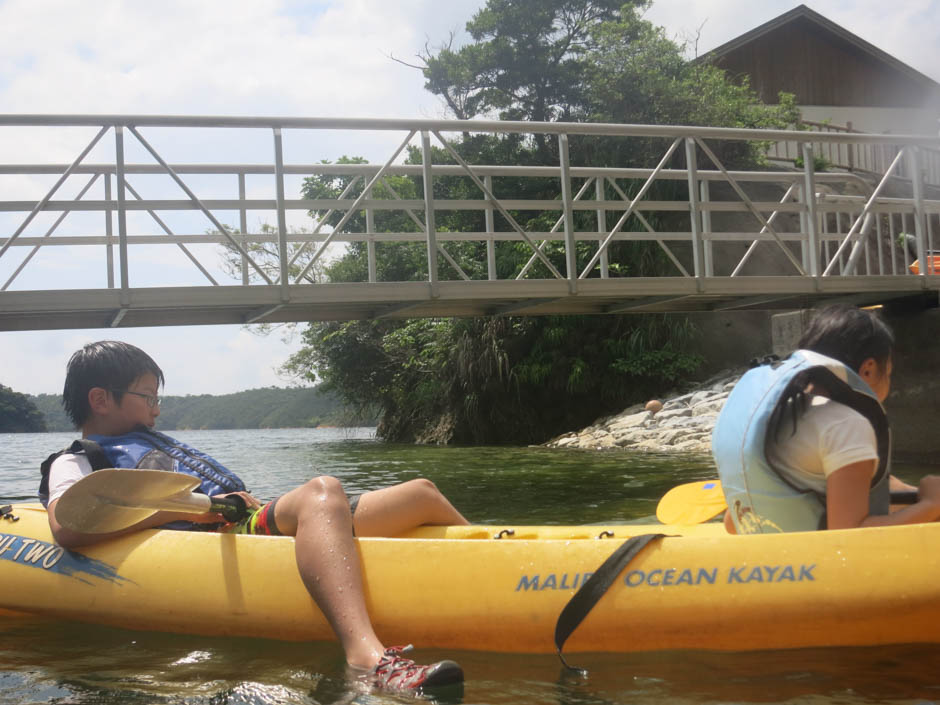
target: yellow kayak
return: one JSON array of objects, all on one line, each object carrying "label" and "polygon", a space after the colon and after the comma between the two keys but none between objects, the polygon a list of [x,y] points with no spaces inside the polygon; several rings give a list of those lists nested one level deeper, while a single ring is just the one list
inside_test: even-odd
[{"label": "yellow kayak", "polygon": [[[387,643],[505,652],[552,653],[556,620],[573,593],[627,537],[649,533],[671,534],[650,544],[628,565],[567,642],[566,651],[626,652],[671,649],[747,650],[940,641],[940,524],[762,536],[728,536],[719,523],[691,526],[639,525],[540,527],[517,526],[427,527],[400,538],[358,539],[369,610],[379,635]],[[330,640],[333,633],[305,590],[295,568],[293,538],[150,530],[78,551],[67,551],[52,543],[44,508],[37,504],[12,505],[18,521],[0,521],[0,612],[29,614],[149,630],[212,635],[239,635],[288,640]]]}]

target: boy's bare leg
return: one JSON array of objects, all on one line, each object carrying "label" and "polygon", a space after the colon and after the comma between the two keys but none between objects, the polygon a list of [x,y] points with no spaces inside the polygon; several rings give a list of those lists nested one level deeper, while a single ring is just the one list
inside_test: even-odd
[{"label": "boy's bare leg", "polygon": [[317,477],[279,498],[275,508],[275,520],[282,533],[295,536],[296,559],[300,575],[307,589],[330,623],[341,643],[348,663],[354,667],[368,669],[373,667],[383,655],[384,647],[375,633],[365,605],[359,556],[354,543],[349,503],[338,480],[331,477]]},{"label": "boy's bare leg", "polygon": [[394,536],[412,528],[423,525],[465,525],[469,523],[440,492],[432,482],[426,479],[418,479],[361,495],[353,520],[357,536]]}]

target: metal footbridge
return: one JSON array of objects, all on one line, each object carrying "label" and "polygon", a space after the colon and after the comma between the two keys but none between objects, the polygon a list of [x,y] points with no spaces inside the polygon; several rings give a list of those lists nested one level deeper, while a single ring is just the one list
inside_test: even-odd
[{"label": "metal footbridge", "polygon": [[[837,299],[868,304],[921,296],[935,303],[940,289],[939,190],[924,157],[940,144],[932,137],[637,125],[471,121],[68,115],[0,115],[0,186],[0,330],[115,327],[452,316],[568,314],[799,308]],[[549,141],[559,162],[548,166],[502,166],[466,163],[451,143],[461,134],[486,134]],[[643,141],[661,150],[656,166],[604,168],[570,162],[570,144],[598,138]],[[649,242],[666,256],[672,270],[658,277],[637,277],[608,267],[608,247],[624,241]],[[759,171],[732,171],[721,163],[715,144],[771,144],[800,157]],[[394,247],[418,242],[426,253],[426,275],[419,281],[387,281],[381,261]],[[351,243],[364,243],[367,265],[360,281],[326,282],[322,266]],[[337,198],[301,199],[301,180],[315,175],[345,184]],[[818,171],[819,153],[850,149],[864,171]],[[499,279],[496,259],[509,242],[525,243],[529,262]],[[437,227],[444,213],[474,211],[481,226],[471,233]],[[531,179],[554,185],[554,198],[525,199],[512,186]],[[397,213],[414,226],[394,233],[376,226],[377,214]],[[463,242],[479,242],[480,261],[468,264],[451,253]],[[444,179],[465,181],[461,199],[444,196],[434,185]],[[545,214],[543,230],[533,231],[518,224],[520,212]],[[345,154],[367,154],[374,163],[323,163]],[[416,185],[412,194],[398,194],[393,177],[405,176]],[[578,247],[592,249],[588,263],[578,266]],[[673,189],[652,188],[671,181]]]}]

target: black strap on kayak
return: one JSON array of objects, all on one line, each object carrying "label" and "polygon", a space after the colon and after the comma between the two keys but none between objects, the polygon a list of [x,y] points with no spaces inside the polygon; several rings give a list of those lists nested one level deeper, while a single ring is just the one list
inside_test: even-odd
[{"label": "black strap on kayak", "polygon": [[587,670],[570,666],[561,653],[565,642],[609,588],[617,577],[623,570],[647,544],[656,539],[665,537],[665,534],[646,534],[630,538],[617,548],[578,590],[564,607],[557,620],[554,639],[558,656],[564,667],[583,676],[587,676]]}]

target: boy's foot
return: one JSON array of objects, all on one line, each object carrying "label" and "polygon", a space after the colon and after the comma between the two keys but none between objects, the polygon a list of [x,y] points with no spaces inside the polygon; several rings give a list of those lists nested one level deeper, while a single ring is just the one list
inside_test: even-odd
[{"label": "boy's foot", "polygon": [[455,684],[463,682],[463,671],[455,661],[445,660],[428,665],[419,665],[410,659],[403,657],[403,653],[410,651],[413,647],[409,645],[402,647],[391,647],[386,649],[378,664],[359,679],[373,686],[390,691],[409,692],[419,692],[425,689]]}]

